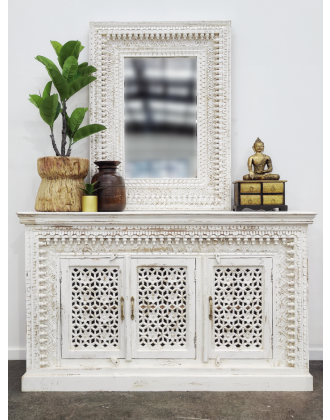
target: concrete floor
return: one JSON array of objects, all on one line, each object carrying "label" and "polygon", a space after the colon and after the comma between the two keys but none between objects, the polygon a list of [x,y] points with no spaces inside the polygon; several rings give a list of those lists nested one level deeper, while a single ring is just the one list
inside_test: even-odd
[{"label": "concrete floor", "polygon": [[310,371],[314,378],[314,392],[308,392],[192,392],[66,392],[20,393],[21,377],[25,372],[25,361],[9,361],[9,420],[79,420],[83,419],[94,420],[110,419],[115,420],[192,420],[296,420],[321,420],[323,416],[323,361],[310,361]]}]

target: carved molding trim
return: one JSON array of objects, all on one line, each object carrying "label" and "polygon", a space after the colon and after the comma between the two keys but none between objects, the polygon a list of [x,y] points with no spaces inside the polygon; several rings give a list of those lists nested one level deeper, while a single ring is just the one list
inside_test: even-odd
[{"label": "carved molding trim", "polygon": [[97,160],[118,160],[122,162],[119,168],[119,173],[124,173],[124,84],[123,73],[125,56],[196,56],[199,76],[197,82],[198,101],[197,108],[197,137],[198,153],[197,178],[177,179],[126,179],[127,203],[127,210],[202,210],[230,210],[231,205],[230,200],[231,183],[230,164],[231,159],[230,130],[230,22],[220,22],[106,23],[91,23],[90,56],[91,62],[97,69],[97,81],[90,85],[90,122],[104,124],[108,129],[91,137],[91,174],[95,174],[96,168],[93,162]]}]

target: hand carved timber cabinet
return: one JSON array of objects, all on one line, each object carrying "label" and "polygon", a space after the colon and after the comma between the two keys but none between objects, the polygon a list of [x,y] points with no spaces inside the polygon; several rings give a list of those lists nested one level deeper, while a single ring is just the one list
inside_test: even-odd
[{"label": "hand carved timber cabinet", "polygon": [[122,213],[19,213],[21,223],[26,224],[27,368],[27,372],[23,377],[23,391],[108,391],[251,390],[312,390],[312,378],[308,371],[308,356],[307,225],[312,222],[314,214],[237,212],[183,212],[179,213],[126,212]]},{"label": "hand carved timber cabinet", "polygon": [[[127,207],[123,213],[71,213],[19,212],[18,216],[25,229],[27,344],[27,371],[22,379],[22,391],[312,391],[312,377],[309,373],[308,332],[307,226],[312,223],[315,213],[273,212],[231,212],[230,141],[230,22],[151,22],[145,23],[91,23],[91,62],[97,69],[97,81],[90,85],[90,121],[109,127],[91,138],[91,176],[95,173],[94,161],[120,160],[119,173],[125,176]],[[157,162],[181,169],[176,177],[148,176],[141,178],[133,171],[146,166],[146,161],[135,162],[141,150],[129,148],[142,141],[144,159],[153,144],[143,128],[144,114],[136,102],[130,109],[129,95],[136,95],[131,77],[134,65],[143,70],[141,58],[167,59],[151,63],[152,83],[144,79],[144,85],[153,89],[148,112],[152,110],[154,98],[158,100],[154,115],[161,119],[162,82],[157,75],[160,67],[166,77],[173,76],[175,80],[167,80],[166,119],[164,130],[171,124],[170,131],[181,124],[181,130],[172,145],[170,158],[163,149]],[[195,137],[191,155],[184,149],[193,131]],[[138,134],[130,143],[130,120]],[[194,123],[189,129],[181,123],[184,115]],[[177,103],[173,109],[168,105],[171,101]],[[188,84],[193,94],[186,94]]]}]

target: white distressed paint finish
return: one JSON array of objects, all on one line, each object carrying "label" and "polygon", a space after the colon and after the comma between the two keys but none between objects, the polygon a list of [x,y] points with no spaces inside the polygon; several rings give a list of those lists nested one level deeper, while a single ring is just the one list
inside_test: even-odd
[{"label": "white distressed paint finish", "polygon": [[135,315],[132,324],[133,358],[195,358],[195,347],[194,343],[195,331],[195,319],[196,315],[195,306],[196,301],[194,276],[195,266],[195,258],[184,259],[172,257],[144,258],[132,258],[131,270],[132,288],[132,294],[135,299],[134,311]]},{"label": "white distressed paint finish", "polygon": [[74,259],[66,258],[60,258],[61,278],[61,312],[62,358],[100,358],[123,357],[125,353],[123,324],[120,317],[120,300],[123,295],[124,284],[123,271],[123,258]]},{"label": "white distressed paint finish", "polygon": [[272,258],[256,258],[250,257],[244,258],[240,257],[222,258],[218,255],[208,260],[208,270],[209,296],[203,296],[208,300],[212,296],[212,320],[208,320],[210,325],[206,339],[210,341],[209,357],[214,359],[218,356],[222,358],[261,358],[272,359],[272,346],[271,342],[273,322],[272,311]]},{"label": "white distressed paint finish", "polygon": [[[312,378],[308,372],[308,342],[307,227],[313,220],[315,213],[272,212],[258,213],[210,212],[135,212],[87,214],[83,213],[18,213],[21,223],[26,224],[27,371],[23,378],[23,391],[52,390],[175,390],[179,385],[181,390],[312,390]],[[90,357],[65,359],[62,355],[60,295],[61,291],[60,274],[61,261],[69,260],[72,266],[88,266],[94,261],[95,268],[121,266],[123,271],[121,291],[124,297],[125,320],[122,325],[125,353],[119,356],[111,355],[101,358]],[[159,357],[134,358],[135,344],[133,340],[134,320],[130,320],[131,310],[130,299],[138,284],[138,277],[132,275],[133,260],[141,261],[145,267],[147,259],[152,266],[188,267],[196,267],[196,281],[194,281],[196,346],[194,358]],[[242,259],[245,267],[265,267],[266,261],[272,260],[272,317],[273,339],[272,353],[255,358],[210,357],[211,345],[207,331],[212,331],[207,317],[209,309],[207,300],[214,277],[208,274],[210,266],[242,267]],[[263,290],[264,310],[269,310],[267,293]],[[263,325],[264,335],[268,325]]]},{"label": "white distressed paint finish", "polygon": [[118,171],[125,175],[124,116],[124,57],[177,57],[194,56],[197,60],[197,178],[175,179],[125,179],[127,195],[127,210],[180,210],[184,209],[197,210],[209,209],[230,210],[231,183],[230,106],[230,62],[231,28],[230,20],[213,22],[104,22],[91,23],[90,54],[91,64],[97,68],[97,81],[90,85],[90,122],[104,124],[108,129],[91,137],[91,173],[95,174],[96,168],[93,162],[100,160],[115,160],[122,161]]}]

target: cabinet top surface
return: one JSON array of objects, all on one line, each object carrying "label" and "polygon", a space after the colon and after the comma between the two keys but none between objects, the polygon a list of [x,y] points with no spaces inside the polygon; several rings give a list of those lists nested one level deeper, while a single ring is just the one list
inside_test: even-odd
[{"label": "cabinet top surface", "polygon": [[239,212],[229,211],[140,211],[108,212],[91,213],[83,212],[33,212],[17,212],[21,224],[30,225],[70,225],[93,224],[142,224],[146,225],[175,224],[215,224],[217,225],[226,224],[312,224],[316,213],[312,212],[252,211]]}]

